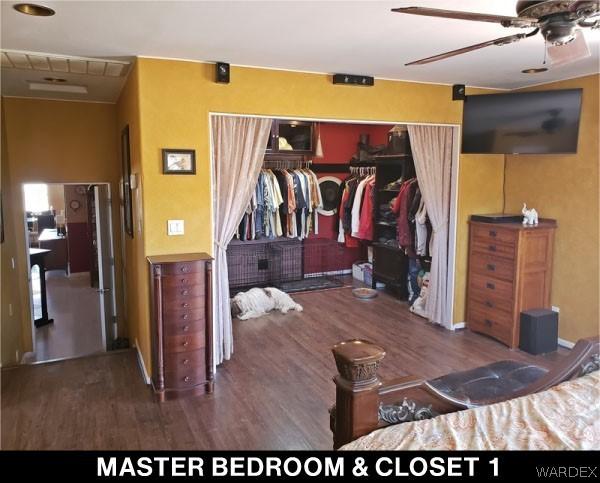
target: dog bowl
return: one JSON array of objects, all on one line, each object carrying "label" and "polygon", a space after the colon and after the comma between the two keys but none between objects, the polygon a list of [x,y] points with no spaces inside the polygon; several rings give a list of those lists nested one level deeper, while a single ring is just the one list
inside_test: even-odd
[{"label": "dog bowl", "polygon": [[357,298],[362,299],[372,299],[378,296],[378,294],[376,290],[369,288],[356,288],[352,290],[353,295]]}]

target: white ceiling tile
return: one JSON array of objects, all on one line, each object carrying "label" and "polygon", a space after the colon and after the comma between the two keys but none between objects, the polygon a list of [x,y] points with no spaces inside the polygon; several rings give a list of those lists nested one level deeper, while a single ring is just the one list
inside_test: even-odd
[{"label": "white ceiling tile", "polygon": [[6,54],[3,52],[1,55],[1,66],[4,67],[13,67],[13,65]]},{"label": "white ceiling tile", "polygon": [[50,69],[50,65],[48,61],[47,57],[44,56],[28,55],[30,63],[35,70],[40,70],[49,71]]},{"label": "white ceiling tile", "polygon": [[69,66],[66,58],[49,57],[49,60],[52,70],[56,72],[68,72],[69,70]]},{"label": "white ceiling tile", "polygon": [[103,75],[105,70],[106,64],[106,62],[98,62],[88,61],[87,72],[91,75]]},{"label": "white ceiling tile", "polygon": [[105,74],[106,76],[117,77],[121,75],[124,71],[125,66],[124,64],[114,63],[107,63]]},{"label": "white ceiling tile", "polygon": [[85,60],[81,60],[69,59],[69,70],[71,73],[82,74],[86,74],[87,72],[87,63]]},{"label": "white ceiling tile", "polygon": [[26,55],[21,53],[14,53],[10,52],[8,56],[10,60],[16,68],[26,69],[30,69],[32,68],[30,63]]}]

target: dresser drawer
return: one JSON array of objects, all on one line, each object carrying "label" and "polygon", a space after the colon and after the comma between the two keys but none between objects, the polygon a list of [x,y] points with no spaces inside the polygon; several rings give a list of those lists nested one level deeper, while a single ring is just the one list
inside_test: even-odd
[{"label": "dresser drawer", "polygon": [[207,376],[205,368],[203,363],[202,367],[181,367],[173,371],[165,371],[165,387],[177,389],[196,386],[196,385],[201,384],[207,381]]},{"label": "dresser drawer", "polygon": [[509,345],[512,345],[513,325],[513,321],[511,316],[497,310],[489,310],[481,309],[477,306],[470,304],[467,319],[468,326],[471,330],[489,335]]},{"label": "dresser drawer", "polygon": [[505,312],[508,314],[512,314],[514,306],[514,302],[513,297],[504,297],[491,293],[488,289],[487,293],[484,289],[471,288],[469,292],[469,304],[478,305],[483,308],[500,310]]},{"label": "dresser drawer", "polygon": [[197,320],[191,322],[187,321],[183,321],[164,325],[164,331],[167,336],[178,335],[185,335],[201,333],[205,332],[205,320]]},{"label": "dresser drawer", "polygon": [[163,313],[167,314],[172,311],[184,311],[194,309],[204,309],[205,305],[205,300],[203,296],[201,297],[195,297],[191,298],[179,297],[174,299],[168,300],[164,300],[163,304],[164,308]]},{"label": "dresser drawer", "polygon": [[514,260],[515,256],[515,244],[510,244],[500,243],[494,240],[484,240],[480,238],[473,238],[473,245],[472,249],[474,253],[480,253],[504,258],[510,260]]},{"label": "dresser drawer", "polygon": [[206,345],[206,338],[204,332],[197,333],[186,335],[181,335],[165,336],[165,353],[169,354],[171,353],[191,351],[204,348]]},{"label": "dresser drawer", "polygon": [[200,286],[205,286],[205,279],[206,275],[202,272],[197,272],[195,273],[184,274],[174,275],[169,275],[161,277],[161,283],[163,288],[174,287],[181,287],[197,285]]},{"label": "dresser drawer", "polygon": [[166,264],[162,264],[162,275],[185,275],[195,273],[199,273],[204,274],[205,270],[205,261],[188,261],[190,262],[170,263]]},{"label": "dresser drawer", "polygon": [[475,272],[484,275],[513,282],[515,271],[515,264],[513,260],[502,258],[492,254],[477,252],[472,253],[470,263],[470,269]]},{"label": "dresser drawer", "polygon": [[513,286],[512,282],[504,281],[493,277],[471,273],[469,283],[469,290],[476,290],[480,291],[487,296],[491,296],[500,297],[512,300],[513,298]]},{"label": "dresser drawer", "polygon": [[198,309],[189,309],[179,310],[163,311],[163,322],[165,326],[173,324],[178,324],[184,322],[191,322],[205,320],[205,308]]},{"label": "dresser drawer", "polygon": [[509,229],[498,228],[497,226],[487,226],[475,225],[472,227],[473,233],[473,238],[487,244],[488,243],[503,243],[501,244],[516,246],[517,232],[513,230]]},{"label": "dresser drawer", "polygon": [[165,370],[171,372],[181,369],[197,368],[201,367],[205,370],[206,360],[206,351],[202,349],[188,351],[168,354],[165,355]]},{"label": "dresser drawer", "polygon": [[188,286],[177,286],[163,287],[163,299],[167,301],[187,299],[195,297],[199,297],[204,298],[206,289],[204,285],[190,285]]}]

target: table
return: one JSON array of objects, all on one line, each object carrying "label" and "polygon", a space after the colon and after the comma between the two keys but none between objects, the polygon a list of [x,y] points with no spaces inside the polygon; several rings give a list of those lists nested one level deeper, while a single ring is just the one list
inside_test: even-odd
[{"label": "table", "polygon": [[40,277],[41,300],[42,312],[42,317],[34,320],[34,325],[38,327],[49,324],[54,322],[53,319],[48,318],[46,285],[45,274],[46,270],[45,261],[46,256],[52,251],[48,249],[43,249],[29,248],[30,262],[31,269],[36,265],[39,267]]},{"label": "table", "polygon": [[56,229],[44,229],[41,233],[38,239],[39,249],[47,249],[53,251],[48,256],[46,260],[46,270],[54,270],[61,269],[68,273],[68,258],[67,237],[58,234]]}]

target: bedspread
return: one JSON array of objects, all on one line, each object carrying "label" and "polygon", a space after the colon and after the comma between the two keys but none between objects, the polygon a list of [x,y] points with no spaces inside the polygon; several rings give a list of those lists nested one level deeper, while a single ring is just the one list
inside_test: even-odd
[{"label": "bedspread", "polygon": [[495,404],[438,416],[432,419],[400,424],[375,431],[344,446],[342,450],[517,450],[600,449],[600,370],[561,384],[542,392]]}]

